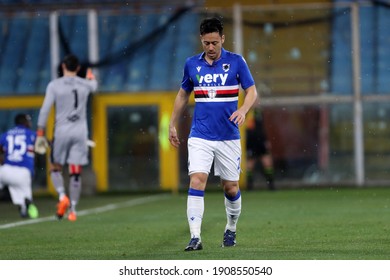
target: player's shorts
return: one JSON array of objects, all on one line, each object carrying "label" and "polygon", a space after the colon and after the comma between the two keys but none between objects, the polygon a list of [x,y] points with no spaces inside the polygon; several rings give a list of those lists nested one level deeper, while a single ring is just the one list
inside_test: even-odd
[{"label": "player's shorts", "polygon": [[0,166],[0,190],[7,184],[13,204],[17,205],[21,205],[25,203],[26,198],[32,201],[32,192],[31,185],[32,183],[31,174],[28,168],[6,164]]},{"label": "player's shorts", "polygon": [[53,140],[51,154],[51,159],[53,163],[57,163],[63,165],[66,163],[68,164],[81,165],[85,165],[89,163],[88,157],[88,153],[87,138],[85,133],[78,134],[72,133],[73,134],[60,133],[56,133],[55,137]]},{"label": "player's shorts", "polygon": [[248,136],[246,140],[247,154],[248,157],[253,158],[251,157],[256,157],[268,154],[269,152],[268,143],[267,145],[267,140],[262,137],[254,137]]},{"label": "player's shorts", "polygon": [[270,154],[270,144],[266,136],[264,125],[262,120],[258,119],[257,118],[254,129],[248,129],[246,135],[247,136],[246,143],[247,157],[252,158],[256,158],[263,155]]},{"label": "player's shorts", "polygon": [[241,145],[240,140],[218,141],[211,141],[198,138],[188,138],[188,165],[189,175],[196,173],[204,173],[209,174],[214,161],[214,174],[224,180],[233,181],[238,181],[241,170]]}]

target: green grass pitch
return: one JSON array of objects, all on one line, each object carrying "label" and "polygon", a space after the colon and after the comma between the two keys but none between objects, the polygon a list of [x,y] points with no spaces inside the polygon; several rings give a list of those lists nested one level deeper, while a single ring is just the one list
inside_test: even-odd
[{"label": "green grass pitch", "polygon": [[[236,248],[220,248],[226,219],[222,191],[206,191],[205,200],[205,210],[202,228],[203,251],[183,252],[190,238],[186,216],[186,194],[140,194],[102,195],[82,197],[79,207],[79,219],[73,223],[66,220],[58,221],[53,219],[56,201],[50,197],[37,197],[35,201],[40,211],[40,218],[36,220],[22,220],[11,202],[0,201],[0,260],[198,260],[375,260],[390,260],[390,188],[363,188],[357,189],[342,188],[338,189],[312,189],[242,192],[243,209],[238,225]],[[33,223],[21,224],[27,221]]]}]

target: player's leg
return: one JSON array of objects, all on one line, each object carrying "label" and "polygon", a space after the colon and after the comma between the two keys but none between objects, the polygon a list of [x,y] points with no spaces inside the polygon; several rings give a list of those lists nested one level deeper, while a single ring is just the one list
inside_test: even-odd
[{"label": "player's leg", "polygon": [[60,164],[56,163],[52,163],[51,165],[50,172],[50,176],[55,189],[58,195],[59,199],[57,205],[56,217],[61,220],[66,213],[70,205],[70,201],[66,193],[64,182],[63,173],[62,175],[63,166]]},{"label": "player's leg", "polygon": [[66,192],[64,184],[63,171],[63,167],[67,154],[68,138],[56,135],[52,142],[52,147],[50,157],[51,162],[50,167],[50,176],[55,189],[59,197],[60,201],[66,197]]},{"label": "player's leg", "polygon": [[14,205],[18,206],[21,217],[26,218],[38,218],[38,210],[34,204],[32,200],[31,177],[30,171],[27,168],[15,166],[5,165],[2,171],[4,171],[3,175],[3,181],[8,184],[11,199]]},{"label": "player's leg", "polygon": [[223,241],[221,246],[235,246],[236,242],[237,223],[241,213],[241,193],[239,187],[238,181],[230,181],[222,180],[222,183],[225,196],[224,202],[225,206],[227,221],[225,228]]},{"label": "player's leg", "polygon": [[247,138],[246,147],[247,155],[246,153],[247,159],[246,171],[247,179],[247,190],[253,190],[254,186],[254,178],[256,163],[256,158],[255,154],[257,150],[257,142],[255,139],[255,135],[252,133],[247,133]]},{"label": "player's leg", "polygon": [[59,200],[63,199],[66,195],[66,191],[64,185],[64,180],[62,172],[63,165],[56,163],[52,163],[51,166],[50,170],[50,174],[51,180],[57,193],[59,197]]},{"label": "player's leg", "polygon": [[188,141],[188,150],[189,154],[188,159],[189,165],[188,165],[190,177],[190,183],[187,200],[187,218],[190,230],[191,239],[188,245],[185,249],[187,251],[198,250],[202,250],[201,235],[201,228],[204,211],[204,195],[209,172],[213,161],[213,157],[212,148],[207,141],[196,138],[190,138]]},{"label": "player's leg", "polygon": [[241,194],[238,183],[241,170],[240,166],[241,164],[241,148],[239,140],[235,140],[231,141],[226,141],[220,142],[220,144],[216,154],[216,158],[214,163],[215,169],[215,174],[220,176],[224,194],[224,199],[227,221],[225,228],[222,246],[235,246],[236,242],[236,226],[241,213]]},{"label": "player's leg", "polygon": [[34,219],[38,218],[39,214],[37,206],[34,204],[32,192],[32,182],[31,175],[29,170],[25,169],[26,170],[22,170],[20,178],[23,178],[21,182],[20,183],[20,187],[22,191],[24,194],[24,204],[26,208],[27,212],[27,216],[32,219]]},{"label": "player's leg", "polygon": [[20,180],[19,186],[24,197],[24,204],[26,208],[27,214],[28,217],[33,219],[38,218],[39,214],[38,209],[34,203],[33,201],[32,188],[32,179],[30,171],[26,168],[22,168],[20,172],[19,180]]},{"label": "player's leg", "polygon": [[271,190],[275,190],[274,181],[274,174],[273,159],[271,153],[271,144],[267,139],[264,134],[263,134],[259,142],[257,154],[257,158],[261,161],[262,172],[266,181],[268,189]]},{"label": "player's leg", "polygon": [[23,193],[22,189],[19,185],[15,184],[9,184],[8,187],[11,199],[13,204],[17,206],[21,217],[23,218],[27,218],[28,216],[27,210],[27,206],[25,203],[24,193]]},{"label": "player's leg", "polygon": [[274,179],[274,172],[273,161],[272,156],[268,153],[264,154],[260,157],[260,158],[262,165],[264,177],[265,177],[267,184],[269,190],[275,190]]},{"label": "player's leg", "polygon": [[15,173],[16,169],[12,166],[6,164],[1,166],[0,167],[0,189],[3,189],[4,185],[7,185],[11,200],[14,205],[18,206],[19,212],[22,218],[28,217],[27,216],[27,209],[24,203],[23,193],[22,193],[20,188],[18,184],[19,184],[18,179],[19,174]]},{"label": "player's leg", "polygon": [[195,173],[190,175],[190,187],[188,191],[187,204],[187,218],[189,226],[190,231],[191,239],[188,245],[185,249],[187,251],[198,250],[202,250],[201,235],[201,228],[204,211],[204,198],[205,188],[208,176],[208,174],[204,173]]},{"label": "player's leg", "polygon": [[247,171],[247,190],[253,190],[254,188],[254,171],[256,164],[256,160],[253,158],[248,156],[247,163],[247,167],[246,165]]},{"label": "player's leg", "polygon": [[71,210],[68,216],[68,220],[72,221],[76,221],[77,217],[76,212],[76,207],[80,200],[82,189],[82,166],[88,164],[88,152],[87,139],[86,135],[82,134],[72,143],[70,147],[67,162],[69,166],[69,194],[71,202]]},{"label": "player's leg", "polygon": [[76,211],[76,207],[79,201],[81,194],[82,179],[81,176],[82,167],[80,165],[76,165],[70,164],[69,167],[69,177],[70,175],[69,184],[69,193],[71,204],[70,211],[71,211],[68,216],[68,220],[75,221],[77,218]]},{"label": "player's leg", "polygon": [[57,208],[56,215],[58,219],[62,219],[66,213],[70,205],[70,201],[67,195],[64,183],[63,172],[63,166],[67,157],[69,141],[68,137],[62,133],[56,131],[55,137],[52,143],[51,155],[50,176],[55,189],[58,195],[59,200],[57,204]]}]

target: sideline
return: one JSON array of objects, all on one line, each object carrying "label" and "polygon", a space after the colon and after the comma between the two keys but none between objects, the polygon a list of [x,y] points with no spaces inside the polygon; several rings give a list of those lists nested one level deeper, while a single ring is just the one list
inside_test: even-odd
[{"label": "sideline", "polygon": [[[104,206],[78,211],[77,212],[77,216],[84,216],[92,214],[102,213],[122,208],[131,207],[152,202],[159,201],[167,198],[172,196],[166,194],[157,195],[138,198],[118,203],[108,204]],[[0,230],[5,229],[32,224],[35,224],[50,221],[58,221],[54,216],[49,216],[51,217],[46,217],[34,219],[30,219],[28,220],[0,225]]]}]

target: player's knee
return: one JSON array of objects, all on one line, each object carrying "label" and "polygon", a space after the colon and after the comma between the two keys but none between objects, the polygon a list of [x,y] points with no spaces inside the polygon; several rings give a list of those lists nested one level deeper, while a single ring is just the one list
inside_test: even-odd
[{"label": "player's knee", "polygon": [[238,194],[239,190],[239,186],[238,182],[232,181],[223,181],[223,189],[225,194],[230,197],[234,197]]},{"label": "player's knee", "polygon": [[82,169],[80,165],[71,165],[73,164],[69,165],[69,176],[74,178],[76,180],[74,181],[79,181],[80,177],[81,177],[81,173]]},{"label": "player's knee", "polygon": [[195,173],[197,174],[192,174],[190,177],[190,184],[191,188],[199,190],[204,190],[206,186],[207,178],[207,174],[199,173]]}]

